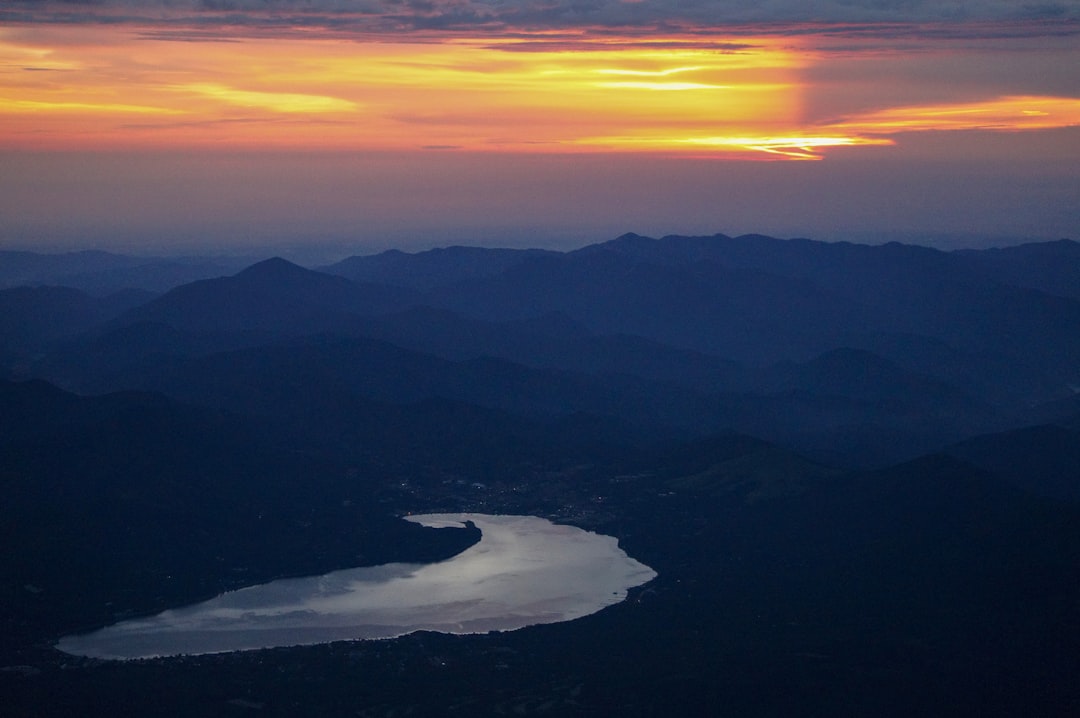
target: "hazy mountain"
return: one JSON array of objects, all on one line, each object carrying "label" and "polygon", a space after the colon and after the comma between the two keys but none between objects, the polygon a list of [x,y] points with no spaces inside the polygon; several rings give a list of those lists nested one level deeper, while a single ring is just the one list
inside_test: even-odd
[{"label": "hazy mountain", "polygon": [[1043,401],[1064,395],[1070,382],[1075,383],[1080,340],[1080,305],[1070,289],[1080,271],[1074,242],[1047,243],[995,251],[949,252],[895,243],[877,246],[768,238],[760,235],[650,238],[632,234],[567,253],[455,248],[411,255],[400,252],[346,260],[333,268],[364,267],[358,276],[427,290],[422,303],[490,321],[508,321],[561,312],[595,333],[632,335],[728,359],[761,363],[805,360],[842,345],[875,352],[913,371],[947,381],[1000,403],[1019,404]]},{"label": "hazy mountain", "polygon": [[915,416],[939,407],[951,406],[960,411],[974,408],[979,404],[970,395],[938,380],[903,370],[896,364],[870,352],[848,348],[837,348],[803,363],[785,362],[759,370],[753,380],[754,389],[764,393],[803,393],[826,397],[845,397],[873,404],[882,409],[906,413]]},{"label": "hazy mountain", "polygon": [[165,324],[183,332],[209,334],[244,333],[273,337],[315,332],[332,326],[351,314],[384,312],[408,306],[413,296],[409,291],[377,285],[360,285],[343,278],[305,269],[280,258],[274,258],[257,263],[230,277],[203,280],[179,287],[121,317],[117,324],[152,322]]},{"label": "hazy mountain", "polygon": [[503,359],[535,368],[561,369],[592,374],[622,374],[698,388],[728,388],[742,385],[748,370],[743,366],[705,353],[680,349],[632,335],[598,335],[566,315],[558,312],[530,318],[497,322],[468,318],[447,310],[418,305],[403,312],[371,317],[358,317],[342,332],[350,335],[377,338],[405,348],[454,360],[474,359],[484,356]]},{"label": "hazy mountain", "polygon": [[[1069,245],[1020,251],[1014,276],[971,263],[969,255],[895,245],[875,247],[756,237],[646,238],[629,235],[573,253],[454,249],[416,254],[389,253],[342,264],[361,282],[270,259],[231,276],[188,283],[150,301],[131,296],[112,305],[72,290],[11,290],[0,325],[12,372],[107,395],[81,397],[40,381],[0,383],[0,487],[6,500],[0,530],[0,694],[12,715],[178,715],[272,714],[365,715],[525,714],[642,716],[707,714],[861,716],[1070,716],[1079,704],[1080,433],[1076,404],[1080,303],[1066,296],[1067,270],[1040,284],[1024,258],[1049,251],[1067,266]],[[385,641],[106,665],[61,655],[50,647],[57,636],[280,576],[390,560],[439,560],[477,540],[474,531],[427,531],[393,517],[428,510],[540,515],[611,536],[659,575],[616,606],[572,622],[469,637],[426,633]]]},{"label": "hazy mountain", "polygon": [[358,319],[358,313],[387,311],[408,303],[408,292],[400,289],[359,285],[339,277],[313,272],[276,257],[251,266],[233,276],[192,282],[137,306],[108,322],[83,323],[83,333],[61,344],[25,371],[79,391],[105,391],[132,385],[123,378],[191,357],[257,345],[286,337],[349,329]]},{"label": "hazy mountain", "polygon": [[[756,237],[666,238],[657,241],[632,235],[562,255],[531,258],[493,277],[433,291],[426,301],[476,317],[505,320],[562,311],[594,332],[631,334],[731,359],[766,363],[785,359],[804,360],[838,346],[865,348],[895,361],[910,370],[961,384],[969,390],[1004,403],[1034,402],[1063,395],[1075,381],[1080,347],[1080,302],[1027,289],[1006,286],[963,265],[958,256],[924,248],[893,244],[878,247]],[[950,360],[943,365],[938,360],[943,353]]]},{"label": "hazy mountain", "polygon": [[15,251],[5,250],[0,252],[0,287],[49,284],[56,285],[58,278],[77,274],[130,268],[138,265],[140,261],[135,258],[108,252],[93,250],[50,254],[25,251]]},{"label": "hazy mountain", "polygon": [[137,383],[133,378],[192,357],[257,344],[265,339],[264,335],[251,333],[196,333],[181,331],[170,325],[156,322],[140,322],[121,326],[96,330],[57,344],[49,353],[22,367],[21,375],[42,377],[67,389],[84,393],[100,393],[131,386]]},{"label": "hazy mountain", "polygon": [[136,289],[157,293],[163,292],[180,285],[198,280],[231,274],[250,264],[253,259],[240,257],[136,257],[98,251],[85,251],[56,254],[48,254],[20,251],[0,251],[0,288],[48,285],[77,288],[97,296],[109,294],[126,289]]},{"label": "hazy mountain", "polygon": [[1080,243],[1065,238],[1054,242],[1032,243],[1010,247],[979,250],[959,250],[955,253],[961,258],[962,263],[1004,284],[1040,290],[1052,294],[1080,300]]},{"label": "hazy mountain", "polygon": [[[622,374],[542,369],[484,356],[456,361],[409,350],[378,340],[327,335],[188,358],[173,357],[120,370],[100,389],[134,388],[158,391],[182,400],[267,417],[288,417],[308,439],[354,432],[358,418],[370,413],[349,403],[371,401],[403,407],[436,399],[510,413],[528,425],[565,421],[578,414],[595,417],[606,425],[608,440],[640,441],[642,437],[697,436],[728,428],[787,444],[812,456],[844,464],[877,465],[907,457],[1001,426],[1001,417],[959,392],[901,371],[870,379],[861,352],[826,382],[805,382],[797,390],[748,384],[738,392],[697,388]],[[749,376],[771,380],[814,373],[802,367],[787,366]],[[818,363],[839,363],[827,357]]]},{"label": "hazy mountain", "polygon": [[92,297],[78,290],[64,287],[18,287],[0,291],[0,361],[6,369],[16,362],[22,362],[43,352],[48,345],[62,339],[74,336],[113,318],[130,308],[146,301],[149,297],[141,292],[127,291],[100,298]]},{"label": "hazy mountain", "polygon": [[[720,383],[742,380],[722,365],[723,360],[765,365],[781,361],[805,361],[836,348],[848,347],[872,352],[908,371],[948,383],[986,401],[1017,407],[1065,397],[1079,381],[1080,301],[1002,282],[1001,273],[980,268],[977,259],[997,255],[948,252],[893,243],[881,246],[774,239],[760,236],[666,237],[658,240],[629,235],[568,253],[457,247],[413,254],[398,252],[348,259],[333,269],[366,280],[357,284],[275,260],[257,264],[235,276],[191,283],[128,313],[118,324],[159,323],[192,335],[216,335],[219,349],[323,331],[368,334],[454,358],[487,354],[537,366],[583,370],[609,359],[613,371],[697,383],[718,375]],[[1060,277],[1072,276],[1071,242],[1013,248],[1019,258],[1054,256]],[[415,314],[373,323],[372,317],[422,305],[464,316]]]},{"label": "hazy mountain", "polygon": [[499,274],[529,258],[557,254],[548,250],[530,249],[526,250],[453,246],[411,254],[392,249],[376,255],[354,256],[320,269],[328,273],[343,276],[356,281],[392,285],[421,290],[447,285],[452,285]]},{"label": "hazy mountain", "polygon": [[[88,318],[75,327],[93,330],[20,364],[18,376],[41,376],[82,392],[144,387],[163,390],[190,401],[218,403],[246,381],[324,391],[330,384],[361,398],[398,404],[439,398],[526,416],[566,417],[578,412],[623,425],[694,435],[732,428],[786,444],[819,459],[850,465],[880,465],[992,430],[1021,425],[1026,407],[1019,399],[1053,398],[1069,391],[1080,353],[1080,302],[1008,286],[959,266],[958,255],[902,245],[875,247],[756,237],[650,238],[628,235],[571,253],[466,250],[383,256],[399,274],[417,266],[427,291],[383,284],[361,284],[275,259],[259,263],[233,276],[185,284],[102,325]],[[264,347],[266,343],[321,334],[320,344]],[[387,344],[341,341],[332,350],[330,336],[379,339]],[[730,361],[731,355],[754,356],[759,363]]]},{"label": "hazy mountain", "polygon": [[535,417],[557,417],[582,412],[642,423],[647,427],[682,426],[694,409],[702,410],[709,402],[690,391],[656,392],[649,383],[631,378],[605,378],[554,370],[532,369],[503,360],[484,357],[456,362],[412,351],[378,340],[327,335],[199,357],[145,375],[137,385],[188,401],[262,415],[273,415],[322,397],[334,400],[351,396],[403,406],[437,398]]},{"label": "hazy mountain", "polygon": [[730,270],[720,265],[649,263],[616,252],[598,251],[534,258],[513,267],[498,276],[463,285],[438,289],[429,295],[429,303],[488,320],[522,319],[560,311],[599,334],[632,334],[686,349],[708,352],[727,359],[759,361],[808,357],[826,348],[821,337],[837,335],[844,328],[867,326],[859,308],[832,292],[803,282],[758,272]]},{"label": "hazy mountain", "polygon": [[1005,479],[1011,483],[1036,495],[1080,501],[1080,431],[1060,426],[1045,425],[1030,427],[973,438],[947,448],[948,453]]}]

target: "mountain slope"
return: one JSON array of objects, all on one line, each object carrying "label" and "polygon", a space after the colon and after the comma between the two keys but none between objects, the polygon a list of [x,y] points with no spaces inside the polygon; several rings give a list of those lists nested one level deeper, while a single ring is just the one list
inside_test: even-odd
[{"label": "mountain slope", "polygon": [[81,291],[65,287],[19,287],[0,291],[0,366],[5,368],[39,354],[57,341],[75,336],[117,316],[125,311],[146,301],[150,296],[139,292],[123,292],[101,298],[92,297]]},{"label": "mountain slope", "polygon": [[358,285],[346,279],[309,270],[275,257],[253,265],[233,276],[199,281],[179,287],[121,317],[117,324],[156,322],[190,333],[243,334],[282,336],[317,331],[319,327],[331,326],[345,316],[358,313],[377,313],[405,307],[413,296],[406,290],[370,285]]},{"label": "mountain slope", "polygon": [[448,557],[476,540],[475,535],[418,531],[374,501],[378,486],[372,466],[346,466],[301,452],[281,450],[261,435],[261,428],[222,412],[180,405],[161,396],[128,392],[98,397],[77,397],[40,382],[0,384],[0,488],[5,498],[5,520],[0,526],[0,539],[5,547],[0,565],[5,585],[0,600],[5,652],[24,642],[113,621],[117,612],[148,612],[208,597],[223,590],[284,575],[308,574],[387,560],[423,561]]},{"label": "mountain slope", "polygon": [[1030,427],[973,438],[947,448],[947,453],[997,475],[1019,487],[1040,496],[1080,501],[1080,431],[1060,426],[1045,425]]},{"label": "mountain slope", "polygon": [[163,292],[185,283],[235,273],[251,261],[234,257],[136,257],[98,251],[85,251],[56,254],[19,251],[0,251],[0,288],[23,286],[62,286],[80,289],[98,297],[126,289],[135,289],[156,293]]},{"label": "mountain slope", "polygon": [[358,282],[369,282],[424,290],[447,285],[452,285],[499,274],[529,258],[557,254],[546,250],[532,249],[525,250],[453,246],[411,254],[392,249],[376,255],[351,257],[320,269],[330,274],[339,275]]},{"label": "mountain slope", "polygon": [[1080,299],[1080,243],[1065,238],[1054,242],[1032,243],[1009,247],[980,250],[960,250],[956,252],[962,262],[975,270],[1004,284],[1033,289],[1074,299]]},{"label": "mountain slope", "polygon": [[761,363],[808,358],[840,346],[866,349],[890,359],[913,371],[948,381],[999,403],[1031,403],[1063,396],[1070,383],[1080,383],[1080,301],[1004,285],[965,266],[957,256],[922,247],[850,245],[756,237],[668,237],[655,241],[632,235],[563,255],[533,258],[486,279],[430,292],[426,301],[479,318],[502,320],[562,312],[599,334],[626,333],[731,359]]}]

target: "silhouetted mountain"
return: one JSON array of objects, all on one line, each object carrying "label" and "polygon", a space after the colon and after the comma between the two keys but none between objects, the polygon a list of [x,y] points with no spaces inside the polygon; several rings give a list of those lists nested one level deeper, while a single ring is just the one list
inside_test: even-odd
[{"label": "silhouetted mountain", "polygon": [[376,255],[351,257],[321,269],[328,273],[343,276],[358,282],[369,282],[423,290],[446,285],[452,285],[498,274],[531,257],[557,254],[546,250],[530,249],[524,250],[452,246],[411,254],[392,249]]},{"label": "silhouetted mountain", "polygon": [[801,393],[823,397],[842,397],[868,403],[884,411],[923,416],[951,408],[959,413],[986,408],[966,393],[940,381],[904,370],[894,363],[867,351],[840,347],[804,363],[785,362],[759,371],[754,381],[754,389],[766,393]]},{"label": "silhouetted mountain", "polygon": [[0,251],[0,287],[54,285],[80,289],[96,296],[102,296],[126,289],[135,289],[157,293],[163,292],[185,283],[234,273],[251,263],[249,259],[234,257],[135,257],[97,251],[86,251],[56,254],[45,254],[32,252]]},{"label": "silhouetted mountain", "polygon": [[295,451],[285,451],[260,438],[260,430],[222,412],[179,405],[161,396],[127,393],[88,398],[70,395],[42,382],[0,383],[0,487],[5,497],[5,520],[0,526],[0,539],[6,547],[0,562],[6,585],[0,600],[6,650],[19,640],[40,641],[47,636],[112,621],[117,612],[147,612],[213,595],[225,589],[289,574],[316,572],[390,560],[425,561],[448,557],[477,540],[473,533],[419,531],[375,506],[376,481],[357,481],[357,469]]},{"label": "silhouetted mountain", "polygon": [[621,427],[623,444],[643,437],[698,436],[729,428],[789,445],[815,458],[851,465],[879,465],[915,455],[1000,426],[997,415],[954,390],[935,395],[937,384],[898,371],[854,392],[834,384],[806,384],[797,390],[755,393],[752,386],[741,392],[719,392],[621,374],[539,369],[489,357],[452,361],[376,340],[327,335],[189,358],[172,357],[158,364],[144,363],[96,388],[156,390],[187,402],[218,407],[262,417],[287,417],[307,439],[353,431],[356,417],[367,413],[348,402],[375,402],[402,406],[437,399],[513,414],[527,423],[564,422],[574,415],[594,416],[605,422],[609,442],[615,426]]},{"label": "silhouetted mountain", "polygon": [[1036,495],[1080,501],[1080,431],[1060,426],[1043,425],[1031,427],[969,439],[959,444],[948,447],[947,453],[997,475],[1017,486]]},{"label": "silhouetted mountain", "polygon": [[[400,273],[417,266],[428,278],[445,257],[447,284],[426,280],[430,291],[352,282],[276,259],[261,262],[231,277],[186,284],[20,367],[20,376],[41,376],[84,392],[146,387],[181,392],[185,400],[202,401],[275,365],[273,384],[318,386],[318,377],[296,375],[310,361],[356,396],[399,404],[438,397],[522,415],[557,417],[579,412],[639,428],[654,427],[695,435],[730,428],[787,444],[817,459],[849,465],[881,465],[979,434],[1021,424],[1020,399],[1052,398],[1070,390],[1080,353],[1080,302],[1009,287],[960,267],[956,255],[897,244],[875,247],[749,237],[650,238],[630,235],[571,253],[468,250],[383,256]],[[298,354],[285,362],[280,347],[261,355],[260,344],[322,333],[381,339],[410,352],[383,358],[364,386],[342,378],[371,357]],[[755,356],[764,366],[730,361],[730,355]],[[164,376],[201,373],[186,380],[165,382]],[[246,347],[250,353],[212,356]],[[773,364],[767,357],[800,356]]]},{"label": "silhouetted mountain", "polygon": [[862,326],[858,307],[819,287],[758,272],[737,272],[718,266],[648,263],[614,252],[583,252],[534,258],[511,268],[499,276],[432,292],[428,302],[472,316],[490,320],[521,319],[561,311],[596,333],[635,335],[687,349],[707,352],[729,359],[767,361],[791,356],[804,358],[820,351],[822,335],[834,336],[845,327]]},{"label": "silhouetted mountain", "polygon": [[[370,333],[454,358],[485,353],[535,365],[583,370],[602,356],[643,354],[612,369],[655,378],[696,375],[695,383],[722,367],[702,355],[761,364],[806,360],[838,347],[870,351],[908,371],[951,384],[983,400],[1017,407],[1069,395],[1068,385],[1080,382],[1080,301],[1004,284],[975,266],[968,255],[897,244],[871,246],[756,237],[666,237],[659,240],[629,235],[569,253],[453,248],[411,255],[398,252],[346,260],[356,276],[379,279],[383,284],[357,284],[271,259],[232,277],[187,284],[127,314],[120,323],[156,322],[190,334],[217,335],[219,350],[321,331]],[[444,314],[452,327],[438,328],[436,317],[411,316],[397,325],[356,321],[420,305],[461,313],[475,324]],[[557,315],[567,318],[554,334],[534,323]],[[497,328],[479,326],[476,321],[503,324]],[[563,331],[576,324],[583,332]],[[532,326],[506,324],[528,320]],[[424,320],[432,331],[424,337]]]},{"label": "silhouetted mountain", "polygon": [[412,298],[410,291],[374,285],[360,285],[343,278],[309,270],[275,257],[256,264],[231,277],[204,280],[179,287],[125,315],[117,323],[157,322],[185,332],[200,334],[247,334],[252,336],[275,337],[316,332],[333,326],[352,314],[385,312],[407,306]]},{"label": "silhouetted mountain", "polygon": [[56,285],[59,278],[85,272],[107,271],[136,266],[140,262],[136,258],[95,250],[50,254],[25,251],[0,251],[0,287],[30,286],[35,285]]},{"label": "silhouetted mountain", "polygon": [[956,253],[964,264],[1004,284],[1033,289],[1075,299],[1080,299],[1080,243],[1065,238],[1054,242],[1031,243],[1010,247],[979,250],[958,250]]},{"label": "silhouetted mountain", "polygon": [[416,351],[454,360],[474,359],[484,356],[503,359],[535,368],[561,369],[590,374],[622,374],[689,387],[707,389],[738,386],[746,373],[740,365],[700,352],[681,350],[651,340],[629,335],[596,335],[560,312],[525,319],[495,322],[468,318],[446,310],[419,306],[396,314],[358,318],[342,331],[350,335],[376,338]]},{"label": "silhouetted mountain", "polygon": [[[841,475],[810,467],[775,481],[753,476],[741,482],[724,468],[765,449],[721,440],[711,458],[708,445],[689,450],[685,461],[673,450],[668,472],[660,462],[654,469],[669,491],[641,502],[624,543],[630,551],[651,561],[661,575],[634,629],[612,652],[623,657],[620,666],[667,666],[655,683],[636,689],[649,670],[620,685],[652,712],[684,712],[722,703],[740,714],[872,715],[1010,715],[1036,704],[1048,715],[1066,716],[1074,693],[1068,676],[1053,666],[1079,666],[1069,647],[1078,638],[1077,607],[1061,597],[1080,595],[1073,562],[1080,558],[1080,509],[1030,497],[971,465],[946,456],[931,456],[876,472]],[[718,674],[746,681],[734,689],[716,684]],[[901,674],[922,688],[914,693],[896,684]],[[613,622],[596,627],[595,639],[617,628]],[[729,660],[754,669],[729,671]],[[852,685],[861,686],[854,706]],[[667,640],[647,641],[648,635],[665,636]]]},{"label": "silhouetted mountain", "polygon": [[[489,278],[430,292],[427,301],[475,317],[499,321],[562,311],[594,332],[631,334],[732,359],[764,363],[786,359],[802,360],[840,346],[868,349],[919,373],[960,384],[964,389],[999,402],[1022,403],[1062,396],[1076,376],[1080,346],[1080,302],[1027,289],[1006,286],[965,266],[958,256],[925,248],[894,244],[873,246],[772,239],[759,236],[649,239],[633,235],[566,254],[531,258]],[[949,359],[943,367],[938,357],[943,354]],[[928,346],[940,349],[926,356]]]},{"label": "silhouetted mountain", "polygon": [[256,344],[263,339],[262,335],[193,333],[178,330],[169,325],[155,322],[141,322],[93,332],[58,344],[51,352],[24,367],[22,374],[42,377],[69,390],[84,393],[100,393],[137,385],[139,377],[148,372],[155,372],[189,358]]},{"label": "silhouetted mountain", "polygon": [[137,386],[162,392],[185,401],[224,408],[262,416],[299,416],[305,404],[344,401],[351,397],[403,405],[438,399],[475,405],[525,416],[555,418],[583,412],[655,428],[673,425],[685,429],[684,422],[704,423],[703,419],[690,416],[709,402],[689,391],[656,392],[648,382],[626,378],[601,378],[561,371],[532,369],[509,362],[485,357],[455,362],[407,350],[378,340],[332,336],[322,336],[196,358],[143,376]]},{"label": "silhouetted mountain", "polygon": [[102,298],[94,298],[78,290],[62,287],[20,287],[0,291],[0,364],[7,366],[42,352],[49,343],[81,333],[120,314],[124,311],[147,300],[148,296],[138,292],[122,292]]},{"label": "silhouetted mountain", "polygon": [[[720,706],[734,715],[889,716],[1073,716],[1080,705],[1080,418],[1080,302],[1067,297],[1071,243],[1015,250],[1016,268],[989,254],[949,253],[895,244],[878,247],[750,237],[623,237],[571,253],[458,249],[351,259],[339,266],[364,284],[269,259],[232,276],[187,284],[138,307],[139,297],[99,300],[65,289],[0,291],[0,337],[11,371],[109,395],[80,397],[42,381],[0,382],[0,695],[12,715],[216,715],[243,711],[282,715],[409,714],[710,715]],[[659,575],[619,604],[579,620],[518,631],[451,637],[427,632],[395,640],[105,665],[61,655],[50,648],[60,634],[182,604],[265,579],[393,560],[438,561],[478,539],[474,530],[427,530],[393,516],[427,510],[541,515],[609,535]],[[1059,273],[1037,276],[1047,255],[1064,265]],[[1054,426],[1019,427],[1042,416]]]},{"label": "silhouetted mountain", "polygon": [[787,499],[804,493],[817,483],[840,475],[840,471],[808,459],[784,447],[746,435],[729,432],[705,437],[672,447],[664,447],[636,460],[639,471],[647,467],[667,488],[676,493],[707,497],[711,500],[738,500],[747,505],[779,499]]}]

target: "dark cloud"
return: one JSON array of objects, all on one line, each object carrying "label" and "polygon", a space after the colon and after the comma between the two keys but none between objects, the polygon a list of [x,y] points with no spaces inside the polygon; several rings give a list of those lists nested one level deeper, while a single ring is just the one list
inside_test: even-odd
[{"label": "dark cloud", "polygon": [[0,10],[0,22],[37,23],[125,23],[205,30],[286,32],[291,29],[319,28],[340,33],[451,31],[484,30],[504,32],[594,28],[641,32],[732,29],[736,27],[783,25],[789,30],[813,33],[860,33],[860,25],[869,24],[880,30],[882,23],[909,31],[928,24],[963,29],[967,36],[983,33],[1020,32],[1036,35],[1044,31],[1073,32],[1080,30],[1080,0],[1054,0],[1047,2],[1018,2],[1014,0],[788,0],[147,0],[8,0]]}]

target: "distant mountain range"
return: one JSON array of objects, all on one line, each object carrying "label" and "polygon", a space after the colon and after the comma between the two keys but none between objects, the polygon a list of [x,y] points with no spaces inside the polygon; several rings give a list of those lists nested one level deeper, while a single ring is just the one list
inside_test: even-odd
[{"label": "distant mountain range", "polygon": [[80,289],[96,296],[101,296],[127,289],[136,289],[157,293],[200,279],[231,274],[257,260],[251,257],[137,257],[101,251],[91,250],[52,254],[9,250],[0,252],[0,289],[18,286],[63,286]]},{"label": "distant mountain range", "polygon": [[[1070,277],[1080,276],[1079,245],[1066,241],[981,252],[947,252],[896,244],[870,246],[744,236],[646,238],[633,234],[571,252],[453,247],[414,254],[395,251],[347,260],[315,272],[277,258],[258,262],[233,275],[196,280],[155,296],[129,291],[98,299],[68,288],[16,288],[0,291],[7,326],[0,338],[8,377],[38,376],[82,392],[153,388],[187,400],[243,408],[236,389],[220,392],[225,383],[267,396],[271,386],[295,388],[329,382],[359,398],[400,404],[440,398],[535,418],[582,412],[651,434],[692,436],[730,428],[782,442],[826,461],[882,465],[988,431],[1021,427],[1036,405],[1067,400],[1080,388],[1080,300],[1070,296]],[[1038,288],[1039,268],[1053,261],[1056,270]],[[90,265],[119,259],[94,255]]]},{"label": "distant mountain range", "polygon": [[[1080,244],[1064,241],[993,250],[948,252],[896,244],[874,246],[749,237],[624,237],[571,252],[456,247],[355,257],[315,271],[275,257],[233,266],[217,260],[140,260],[101,253],[62,255],[0,254],[0,540],[0,695],[11,715],[149,715],[166,700],[173,716],[267,711],[269,715],[446,715],[448,706],[475,714],[708,715],[720,705],[737,715],[1072,716],[1079,705],[1080,573]],[[431,562],[450,557],[479,539],[475,528],[426,529],[397,517],[413,512],[531,513],[610,535],[659,576],[619,605],[570,623],[478,636],[423,634],[391,641],[105,666],[55,652],[56,638],[267,580],[392,561]]]}]

